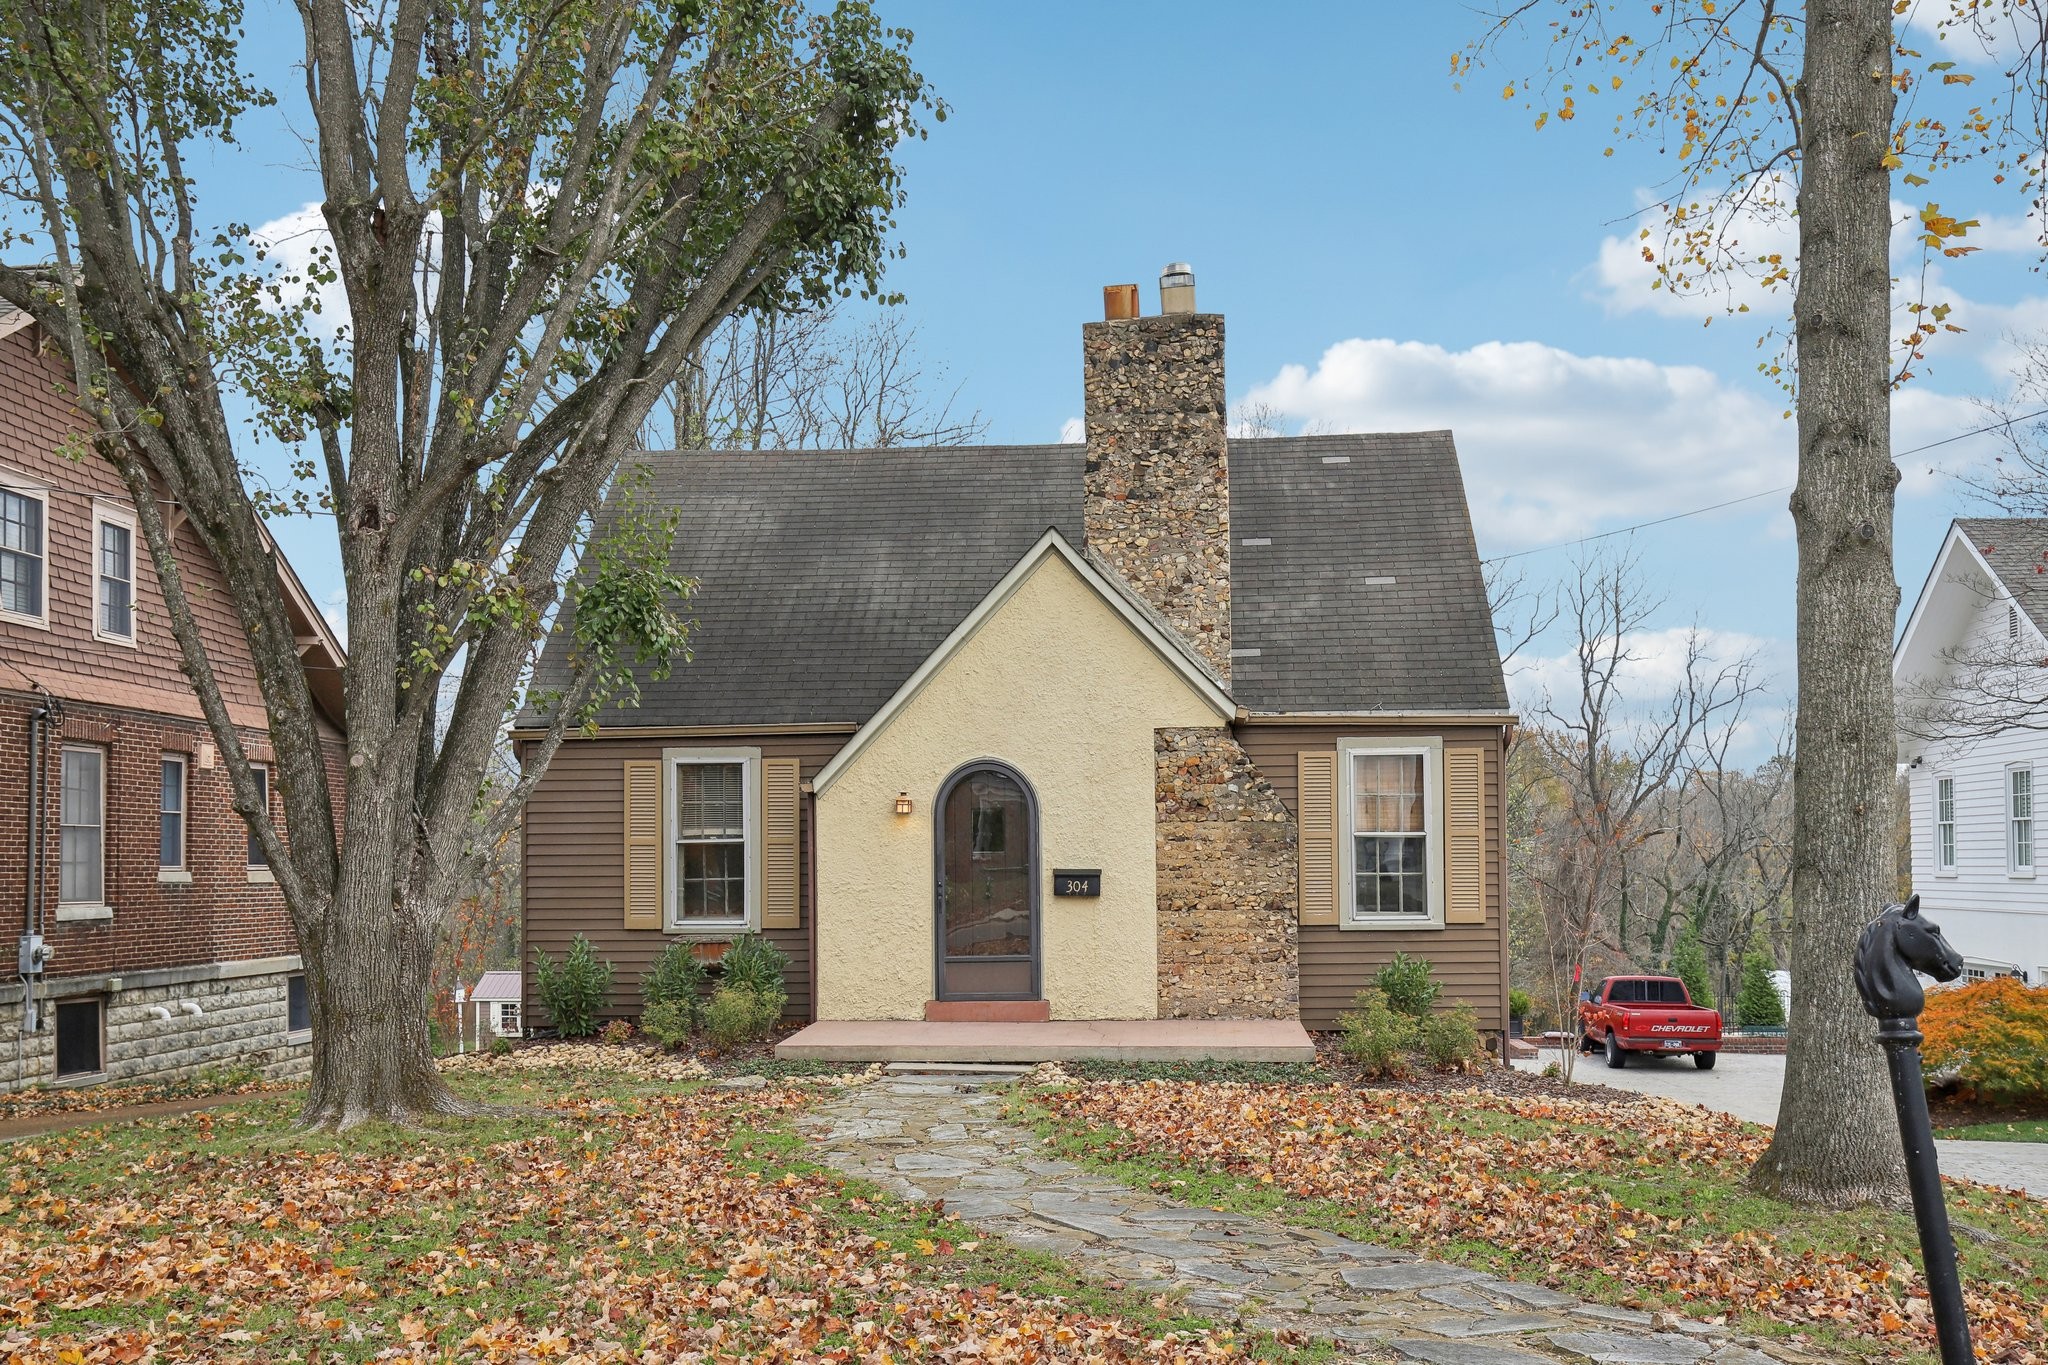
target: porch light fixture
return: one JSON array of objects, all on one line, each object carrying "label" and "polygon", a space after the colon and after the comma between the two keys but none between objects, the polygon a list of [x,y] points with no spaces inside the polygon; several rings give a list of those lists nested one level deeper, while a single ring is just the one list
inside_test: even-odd
[{"label": "porch light fixture", "polygon": [[902,816],[907,816],[913,813],[913,802],[907,791],[900,792],[895,800],[894,808],[897,815]]}]

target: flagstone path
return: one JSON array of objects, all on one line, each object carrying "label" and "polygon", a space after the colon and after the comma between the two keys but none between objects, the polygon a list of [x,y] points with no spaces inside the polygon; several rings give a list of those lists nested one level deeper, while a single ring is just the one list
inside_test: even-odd
[{"label": "flagstone path", "polygon": [[994,1087],[1017,1079],[1016,1074],[892,1074],[839,1093],[799,1121],[819,1160],[844,1174],[865,1178],[906,1201],[943,1200],[947,1212],[1014,1245],[1067,1257],[1093,1277],[1139,1289],[1185,1291],[1185,1303],[1201,1315],[1262,1330],[1296,1330],[1349,1347],[1437,1365],[1553,1365],[1591,1361],[1604,1365],[1761,1365],[1819,1358],[1735,1336],[1724,1328],[1682,1321],[1677,1331],[1654,1331],[1649,1314],[1582,1301],[1545,1287],[1520,1284],[1326,1233],[1169,1201],[1048,1156],[1036,1134],[1001,1117],[1006,1098]]}]

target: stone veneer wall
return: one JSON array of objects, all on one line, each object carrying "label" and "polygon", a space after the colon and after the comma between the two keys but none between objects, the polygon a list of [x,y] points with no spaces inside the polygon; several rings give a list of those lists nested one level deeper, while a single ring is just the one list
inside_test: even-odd
[{"label": "stone veneer wall", "polygon": [[[0,1093],[33,1086],[177,1080],[217,1066],[252,1065],[270,1080],[296,1080],[305,1076],[311,1063],[309,1035],[288,1033],[286,980],[301,968],[297,956],[125,973],[118,991],[109,990],[112,977],[50,978],[45,994],[43,1029],[26,1037],[20,1032],[22,991],[17,982],[0,989]],[[54,1002],[97,995],[103,1010],[102,1074],[58,1081],[55,1075]],[[172,1016],[167,1023],[150,1013],[153,1006],[164,1006]],[[200,1005],[197,1017],[179,1008],[188,999]]]},{"label": "stone veneer wall", "polygon": [[1224,327],[1220,314],[1178,314],[1084,324],[1083,331],[1084,403],[1087,447],[1085,531],[1088,543],[1172,622],[1226,679],[1230,672],[1230,575]]},{"label": "stone veneer wall", "polygon": [[1159,1016],[1170,1018],[1295,1018],[1299,1007],[1296,878],[1296,824],[1279,797],[1226,728],[1159,729],[1155,736],[1157,904]]}]

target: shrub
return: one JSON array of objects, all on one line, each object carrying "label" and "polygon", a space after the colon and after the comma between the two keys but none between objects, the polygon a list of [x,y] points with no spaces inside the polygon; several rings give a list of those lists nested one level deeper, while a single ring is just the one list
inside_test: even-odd
[{"label": "shrub", "polygon": [[622,1019],[615,1019],[606,1023],[598,1033],[604,1043],[612,1045],[620,1045],[630,1042],[636,1030],[630,1021]]},{"label": "shrub", "polygon": [[695,1027],[696,1001],[687,1002],[671,999],[664,999],[648,1004],[641,1015],[640,1030],[665,1047],[673,1048],[687,1041]]},{"label": "shrub", "polygon": [[1999,977],[1958,988],[1931,992],[1920,1020],[1926,1039],[1924,1054],[1928,1072],[1953,1072],[1961,1084],[1987,1100],[2012,1103],[2048,1098],[2048,987],[2030,988],[2015,978]]},{"label": "shrub", "polygon": [[1534,1000],[1528,992],[1519,988],[1512,988],[1509,993],[1509,1012],[1511,1018],[1528,1020],[1534,1008]]},{"label": "shrub", "polygon": [[759,992],[745,987],[721,986],[704,1005],[701,1011],[703,1026],[711,1041],[723,1051],[768,1036],[780,1018],[787,997],[781,991]]},{"label": "shrub", "polygon": [[1693,1004],[1702,1008],[1713,1009],[1716,1005],[1709,968],[1704,948],[1694,929],[1689,924],[1674,947],[1671,962],[1671,972],[1685,983]]},{"label": "shrub", "polygon": [[789,958],[769,940],[759,934],[743,934],[731,943],[720,960],[721,987],[751,990],[757,994],[785,993],[784,980]]},{"label": "shrub", "polygon": [[504,1036],[493,1036],[488,1045],[488,1051],[491,1056],[496,1057],[509,1056],[514,1049],[511,1040]]},{"label": "shrub", "polygon": [[670,1002],[682,1007],[687,1027],[692,1026],[709,975],[690,942],[675,939],[669,943],[642,978],[641,995],[647,1007]]},{"label": "shrub", "polygon": [[1392,1007],[1387,992],[1379,987],[1367,987],[1355,997],[1355,1009],[1339,1018],[1344,1033],[1339,1050],[1372,1077],[1396,1077],[1408,1074],[1408,1057],[1416,1043],[1418,1027],[1414,1019]]},{"label": "shrub", "polygon": [[1429,1014],[1441,992],[1441,985],[1434,980],[1432,965],[1427,958],[1411,958],[1404,952],[1397,952],[1392,960],[1376,974],[1375,982],[1387,1005],[1400,1014],[1412,1019],[1420,1019]]},{"label": "shrub", "polygon": [[1769,960],[1759,952],[1752,951],[1744,958],[1742,979],[1735,1007],[1737,1022],[1744,1027],[1782,1027],[1787,1023],[1783,1002],[1772,979]]},{"label": "shrub", "polygon": [[563,961],[559,965],[543,950],[535,949],[535,992],[553,1019],[559,1034],[564,1037],[586,1037],[596,1029],[595,1016],[608,997],[614,970],[609,960],[600,960],[588,939],[580,934],[573,938]]},{"label": "shrub", "polygon": [[1422,1050],[1432,1066],[1441,1070],[1459,1068],[1481,1060],[1483,1053],[1475,1013],[1470,1006],[1461,1004],[1449,1010],[1434,1013],[1421,1022],[1420,1031]]}]

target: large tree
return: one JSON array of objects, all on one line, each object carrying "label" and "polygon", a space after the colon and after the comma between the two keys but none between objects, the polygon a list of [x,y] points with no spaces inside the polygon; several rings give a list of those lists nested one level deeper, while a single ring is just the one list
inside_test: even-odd
[{"label": "large tree", "polygon": [[[315,1036],[306,1121],[330,1126],[464,1109],[438,1078],[428,1047],[428,980],[453,897],[512,820],[568,725],[680,652],[683,632],[662,522],[627,515],[590,543],[592,515],[655,403],[722,318],[875,291],[901,190],[897,151],[934,109],[899,31],[858,0],[380,0],[297,0],[303,50],[248,40],[234,0],[17,0],[0,8],[0,191],[8,194],[0,299],[31,314],[73,368],[95,455],[118,470],[133,497],[183,659],[251,830],[269,854],[307,961]],[[325,748],[274,579],[265,516],[301,507],[332,512],[350,625],[345,749]],[[255,170],[236,133],[266,118],[304,139],[319,189],[320,249],[294,274],[249,245],[247,229],[210,216],[198,166]],[[166,507],[175,506],[225,576],[263,688],[285,837],[258,816],[257,788],[186,592]],[[574,681],[538,702],[553,718],[520,783],[477,818],[495,745],[541,635],[569,591],[576,594]],[[273,451],[305,444],[281,481]],[[562,568],[582,550],[585,568],[569,588]],[[292,87],[297,111],[267,112]],[[318,312],[338,289],[346,316]]]},{"label": "large tree", "polygon": [[[1803,1201],[1836,1204],[1904,1198],[1903,1166],[1882,1065],[1848,971],[1860,930],[1890,897],[1894,748],[1890,652],[1898,595],[1892,564],[1892,498],[1899,475],[1891,457],[1889,395],[1952,322],[1928,265],[1965,254],[1969,221],[1931,201],[1916,213],[1921,263],[1901,262],[1904,296],[1895,314],[1891,195],[1967,174],[1981,177],[1954,194],[2018,193],[2037,208],[2044,151],[2042,86],[2048,19],[2038,0],[1929,0],[1895,32],[1911,0],[1523,0],[1506,8],[1456,66],[1469,70],[1539,24],[1548,59],[1535,77],[1508,82],[1504,97],[1529,103],[1540,127],[1591,116],[1614,133],[1608,154],[1646,143],[1665,158],[1641,245],[1660,289],[1708,295],[1740,278],[1792,292],[1790,347],[1762,368],[1795,392],[1799,477],[1789,504],[1797,536],[1798,683],[1790,962],[1795,984],[1787,1073],[1777,1133],[1752,1176],[1762,1189]],[[2005,88],[1978,93],[1971,65],[1989,66]],[[1754,290],[1725,294],[1729,311],[1749,311]]]}]

